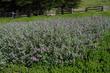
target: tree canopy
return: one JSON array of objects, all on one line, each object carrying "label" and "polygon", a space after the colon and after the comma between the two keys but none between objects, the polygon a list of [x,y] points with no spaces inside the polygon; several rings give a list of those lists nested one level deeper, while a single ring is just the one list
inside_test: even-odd
[{"label": "tree canopy", "polygon": [[43,14],[44,11],[47,10],[58,7],[61,8],[62,11],[65,7],[72,7],[72,8],[76,7],[81,0],[0,0],[0,10],[3,9],[1,10],[8,11],[14,11],[18,10],[31,11],[36,13],[37,14]]}]

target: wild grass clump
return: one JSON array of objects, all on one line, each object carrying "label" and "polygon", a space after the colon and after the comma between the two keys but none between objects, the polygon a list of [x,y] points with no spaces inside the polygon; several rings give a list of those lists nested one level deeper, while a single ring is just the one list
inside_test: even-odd
[{"label": "wild grass clump", "polygon": [[92,17],[83,17],[71,19],[60,19],[40,21],[26,22],[20,22],[8,23],[0,28],[0,51],[1,51],[3,56],[6,60],[6,63],[21,64],[22,64],[28,67],[32,65],[34,63],[42,64],[55,65],[60,65],[58,64],[65,65],[69,65],[74,63],[76,59],[74,58],[77,58],[84,59],[87,51],[87,49],[96,49],[98,45],[98,41],[99,39],[105,31],[110,29],[110,18],[108,17],[98,16],[94,16]]}]

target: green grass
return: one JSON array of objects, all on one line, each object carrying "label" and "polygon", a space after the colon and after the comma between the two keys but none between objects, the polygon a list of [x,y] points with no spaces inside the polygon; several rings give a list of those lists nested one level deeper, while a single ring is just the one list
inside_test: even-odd
[{"label": "green grass", "polygon": [[39,65],[35,64],[30,68],[28,68],[22,65],[19,66],[19,65],[12,64],[2,70],[1,69],[1,73],[8,73],[6,72],[11,73],[109,73],[110,71],[110,60],[109,56],[110,58],[110,53],[108,51],[102,50],[91,50],[87,52],[86,56],[87,56],[85,60],[77,59],[74,64],[73,64],[69,66],[65,66],[59,65],[59,66],[43,65]]},{"label": "green grass", "polygon": [[83,7],[93,6],[106,5],[104,6],[109,5],[110,5],[110,0],[82,0],[81,4],[78,6]]},{"label": "green grass", "polygon": [[110,16],[110,11],[105,11],[107,12],[76,12],[72,14],[56,15],[57,16],[39,16],[25,17],[21,17],[13,19],[14,18],[0,18],[0,24],[3,23],[16,22],[27,22],[31,21],[42,20],[55,19],[59,18],[60,19],[74,18],[78,17],[91,16],[103,16],[101,15],[106,16]]},{"label": "green grass", "polygon": [[109,50],[110,53],[110,31],[107,32],[105,32],[103,37],[101,38],[100,43],[101,44],[99,44],[101,48],[108,50]]}]

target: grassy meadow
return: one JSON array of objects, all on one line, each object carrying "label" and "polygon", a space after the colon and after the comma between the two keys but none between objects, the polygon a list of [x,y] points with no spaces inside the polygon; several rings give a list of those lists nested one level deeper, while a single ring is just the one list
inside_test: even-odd
[{"label": "grassy meadow", "polygon": [[23,22],[21,21],[26,22],[39,20],[43,20],[54,19],[61,18],[59,19],[72,18],[79,17],[92,16],[110,16],[110,11],[105,11],[103,12],[76,12],[72,14],[59,15],[61,14],[51,17],[53,16],[42,16],[44,15],[40,16],[42,15],[38,16],[26,17],[17,17],[16,19],[10,18],[12,17],[6,18],[8,17],[4,18],[5,17],[1,18],[0,19],[0,24],[3,23],[16,22]]},{"label": "grassy meadow", "polygon": [[110,5],[110,1],[108,0],[82,0],[82,1],[79,6],[82,7],[97,6],[109,6]]},{"label": "grassy meadow", "polygon": [[20,17],[15,19],[9,18],[0,18],[0,69],[0,73],[110,73],[110,11],[105,11],[107,12],[97,12],[77,13],[69,14],[53,16],[33,16],[29,18],[27,17]]}]

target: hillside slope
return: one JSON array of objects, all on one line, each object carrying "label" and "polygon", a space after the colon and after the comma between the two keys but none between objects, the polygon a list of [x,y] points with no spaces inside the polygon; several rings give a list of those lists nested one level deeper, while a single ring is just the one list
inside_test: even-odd
[{"label": "hillside slope", "polygon": [[84,7],[91,6],[104,5],[104,6],[108,5],[106,6],[110,5],[110,0],[82,0],[81,5],[80,3],[80,7]]}]

